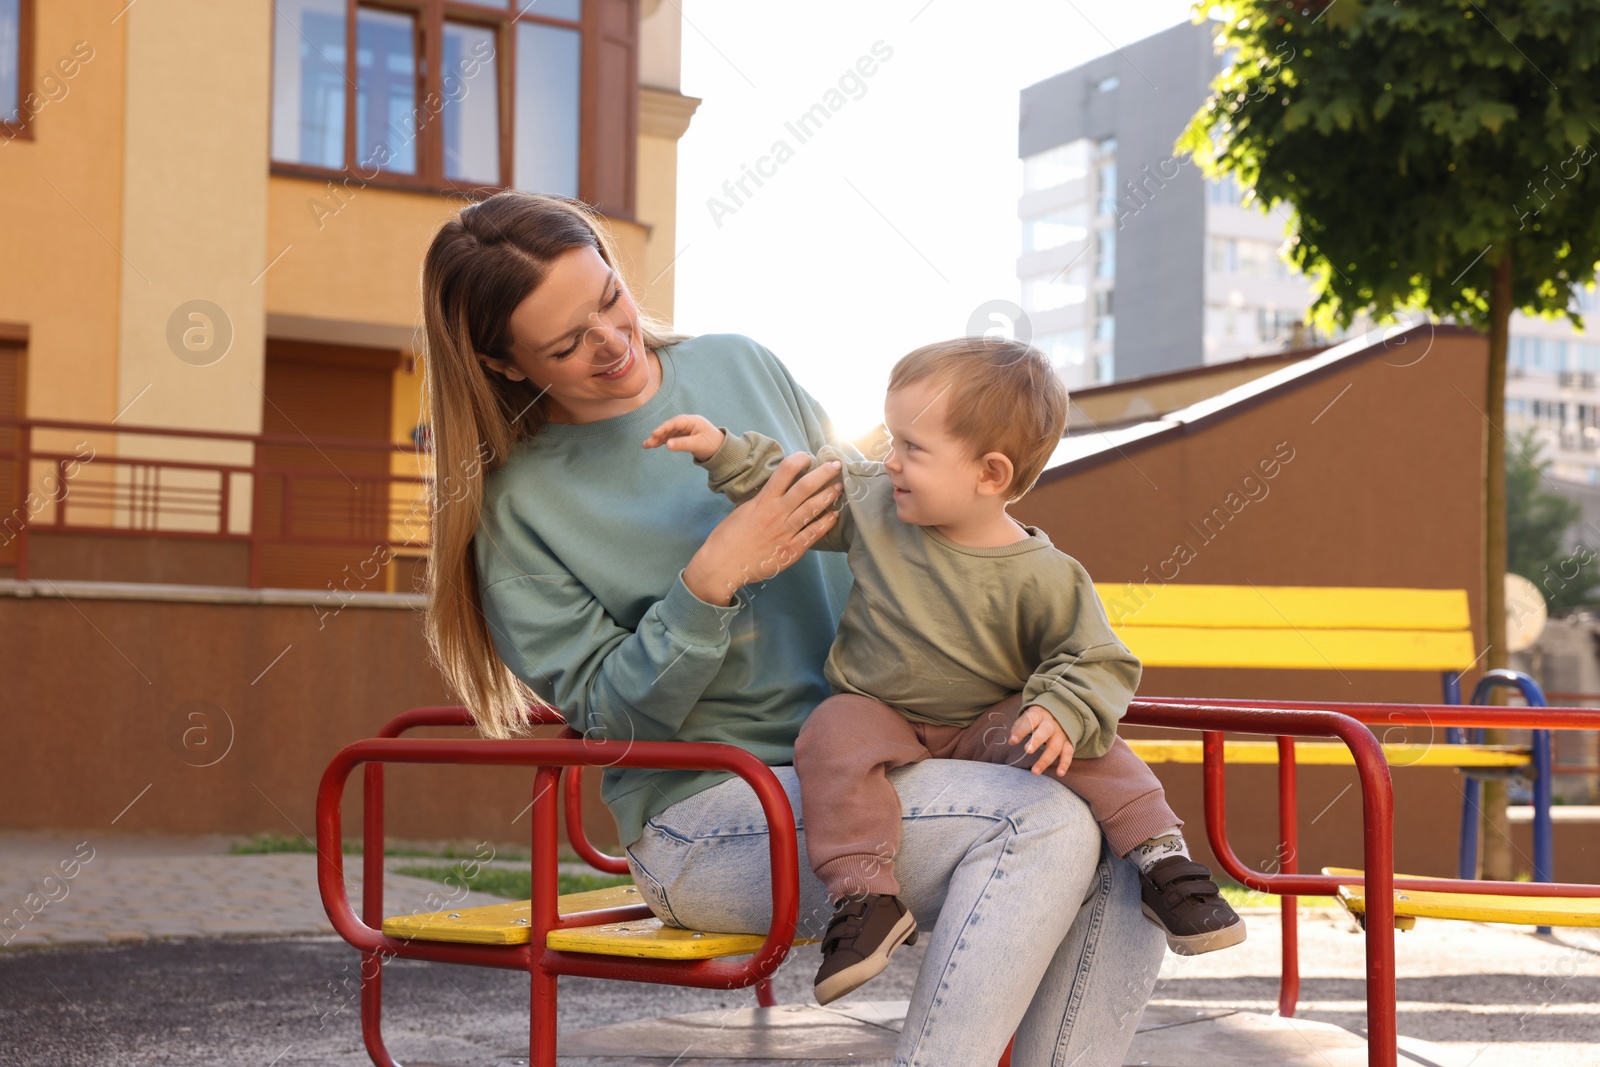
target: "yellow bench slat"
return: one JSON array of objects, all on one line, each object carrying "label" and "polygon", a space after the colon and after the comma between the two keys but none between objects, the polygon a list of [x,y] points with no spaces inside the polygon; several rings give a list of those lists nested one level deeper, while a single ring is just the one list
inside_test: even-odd
[{"label": "yellow bench slat", "polygon": [[[1505,767],[1528,765],[1533,757],[1527,748],[1511,746],[1457,745],[1438,744],[1390,744],[1383,747],[1388,761],[1394,766]],[[1180,763],[1197,764],[1203,762],[1202,742],[1198,740],[1171,740],[1125,739],[1129,747],[1147,763]],[[1296,764],[1317,765],[1353,765],[1354,761],[1345,744],[1333,742],[1296,742]],[[1225,741],[1225,762],[1239,764],[1275,764],[1279,758],[1275,741]]]},{"label": "yellow bench slat", "polygon": [[[1538,926],[1600,927],[1600,898],[1529,897],[1395,890],[1395,914],[1398,919],[1430,918]],[[1353,914],[1365,914],[1366,895],[1364,886],[1340,886],[1337,897],[1340,903]],[[1335,876],[1362,875],[1360,870],[1325,866],[1322,873]]]},{"label": "yellow bench slat", "polygon": [[[651,919],[551,931],[547,936],[546,947],[561,951],[646,958],[684,960],[706,959],[755,953],[763,943],[764,937],[759,935],[692,931],[666,926],[657,919]],[[796,939],[795,944],[809,944],[810,940]]]},{"label": "yellow bench slat", "polygon": [[1470,633],[1422,630],[1343,629],[1289,629],[1124,625],[1115,629],[1119,638],[1147,666],[1161,667],[1408,670],[1465,670],[1476,658]]},{"label": "yellow bench slat", "polygon": [[[663,925],[658,918],[636,920],[552,931],[546,938],[549,949],[596,954],[680,960],[707,959],[755,952],[765,939],[758,935],[690,931]],[[523,901],[385,918],[381,929],[385,935],[401,939],[491,945],[520,945],[530,941],[531,901]],[[640,905],[642,901],[635,886],[622,886],[559,896],[558,913],[564,915],[609,908]],[[796,944],[812,942],[797,938]]]},{"label": "yellow bench slat", "polygon": [[[531,900],[390,917],[383,920],[382,933],[398,938],[494,945],[526,944],[530,938]],[[564,895],[558,898],[558,913],[563,915],[609,908],[639,905],[643,903],[635,886],[627,885]]]},{"label": "yellow bench slat", "polygon": [[1184,584],[1095,583],[1112,625],[1240,628],[1357,629],[1463,631],[1471,629],[1466,590],[1381,587],[1320,587]]}]

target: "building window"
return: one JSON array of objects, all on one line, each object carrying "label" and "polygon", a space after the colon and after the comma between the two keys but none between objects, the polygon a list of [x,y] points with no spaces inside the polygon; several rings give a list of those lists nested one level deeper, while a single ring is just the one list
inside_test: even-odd
[{"label": "building window", "polygon": [[1098,214],[1114,216],[1118,213],[1117,198],[1117,172],[1115,159],[1106,159],[1099,164],[1097,171]]},{"label": "building window", "polygon": [[23,106],[28,84],[31,80],[33,24],[33,0],[0,0],[0,134],[12,139],[27,132],[29,116]]},{"label": "building window", "polygon": [[1512,337],[1509,344],[1508,362],[1529,372],[1541,374],[1556,374],[1566,369],[1566,342],[1532,337]]},{"label": "building window", "polygon": [[1265,308],[1257,308],[1256,339],[1264,343],[1287,340],[1292,336],[1294,327],[1299,318],[1295,313],[1284,310]]},{"label": "building window", "polygon": [[579,178],[581,37],[575,29],[524,21],[518,27],[517,104],[525,136],[518,142],[515,183],[518,188],[555,190],[564,187],[576,188]]},{"label": "building window", "polygon": [[[1573,342],[1571,348],[1572,353],[1573,369],[1583,373],[1600,373],[1600,345],[1583,342]],[[1517,346],[1513,341],[1513,350]]]},{"label": "building window", "polygon": [[1095,336],[1097,340],[1106,341],[1114,341],[1114,317],[1113,290],[1102,290],[1095,293]]},{"label": "building window", "polygon": [[1025,279],[1023,283],[1023,308],[1030,312],[1042,312],[1083,303],[1087,297],[1087,272],[1083,267],[1064,275],[1059,272],[1055,275]]},{"label": "building window", "polygon": [[1083,240],[1087,237],[1087,212],[1082,206],[1049,212],[1041,216],[1023,219],[1023,252],[1045,251]]},{"label": "building window", "polygon": [[1238,242],[1231,238],[1211,237],[1209,241],[1210,263],[1210,270],[1215,273],[1232,274],[1238,271]]},{"label": "building window", "polygon": [[634,183],[637,25],[630,0],[536,0],[417,0],[405,10],[343,0],[275,0],[271,154],[275,172],[320,177],[346,174],[366,182],[381,174],[386,185],[431,190],[510,187],[582,198],[606,211],[631,216]]},{"label": "building window", "polygon": [[1094,380],[1098,383],[1108,383],[1114,380],[1114,353],[1107,351],[1096,355],[1095,360],[1096,375]]},{"label": "building window", "polygon": [[1081,366],[1086,358],[1085,335],[1083,329],[1076,329],[1040,336],[1034,340],[1033,344],[1049,357],[1054,368],[1059,372],[1069,367]]},{"label": "building window", "polygon": [[1084,138],[1023,158],[1024,172],[1024,192],[1031,192],[1054,187],[1085,177],[1088,173],[1090,158],[1090,143]]},{"label": "building window", "polygon": [[1096,277],[1104,279],[1114,278],[1115,272],[1115,231],[1108,228],[1097,230],[1096,235],[1097,252],[1096,261]]},{"label": "building window", "polygon": [[1243,194],[1239,185],[1234,177],[1230,174],[1225,174],[1217,179],[1207,181],[1208,202],[1213,205],[1222,206],[1236,206],[1243,203]]}]

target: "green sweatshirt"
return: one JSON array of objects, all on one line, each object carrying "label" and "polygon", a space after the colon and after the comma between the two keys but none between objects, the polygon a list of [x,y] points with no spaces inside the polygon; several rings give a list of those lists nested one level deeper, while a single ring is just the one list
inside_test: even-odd
[{"label": "green sweatshirt", "polygon": [[[838,503],[839,519],[815,547],[846,553],[855,580],[826,663],[826,677],[837,691],[855,693],[891,704],[911,721],[966,726],[986,707],[1020,690],[1024,707],[1035,703],[1049,711],[1061,725],[1079,757],[1094,758],[1108,751],[1141,677],[1142,664],[1115,636],[1087,571],[1073,558],[1055,548],[1043,531],[1028,525],[1029,538],[1004,546],[974,547],[957,544],[933,529],[903,522],[896,513],[890,480],[882,464],[865,460],[853,448],[826,447],[817,451],[812,465],[840,459],[844,491]],[[712,489],[739,503],[758,492],[790,450],[753,430],[737,437],[729,433],[719,450],[703,462]]]},{"label": "green sweatshirt", "polygon": [[[486,476],[480,523],[473,545],[483,609],[499,656],[514,673],[560,710],[572,726],[594,738],[725,742],[744,748],[772,766],[792,763],[794,741],[803,720],[830,691],[822,670],[850,586],[849,566],[838,554],[809,553],[771,579],[744,587],[731,608],[698,599],[683,583],[681,570],[734,505],[705,490],[702,473],[674,451],[641,447],[649,432],[672,415],[693,411],[723,423],[758,426],[792,452],[820,450],[834,439],[829,418],[772,353],[744,336],[707,334],[659,350],[663,376],[659,390],[639,409],[595,423],[547,425]],[[646,820],[675,802],[727,778],[727,773],[607,768],[600,789],[626,845],[638,839]]]}]

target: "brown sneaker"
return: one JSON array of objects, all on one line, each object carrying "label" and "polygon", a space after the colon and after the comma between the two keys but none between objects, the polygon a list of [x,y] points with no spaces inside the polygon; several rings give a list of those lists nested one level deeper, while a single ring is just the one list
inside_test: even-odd
[{"label": "brown sneaker", "polygon": [[915,918],[896,896],[881,894],[866,894],[841,901],[828,925],[821,947],[823,961],[814,981],[814,992],[818,1004],[827,1004],[858,988],[885,969],[893,951],[902,944],[915,944],[917,939]]},{"label": "brown sneaker", "polygon": [[1245,940],[1246,930],[1241,918],[1221,896],[1208,868],[1183,855],[1174,855],[1158,861],[1141,875],[1143,910],[1145,917],[1166,931],[1169,948],[1176,954],[1195,955],[1229,947]]}]

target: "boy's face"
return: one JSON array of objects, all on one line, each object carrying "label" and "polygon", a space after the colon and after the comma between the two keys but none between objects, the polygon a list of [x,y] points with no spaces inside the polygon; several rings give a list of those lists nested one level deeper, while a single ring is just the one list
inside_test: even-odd
[{"label": "boy's face", "polygon": [[883,462],[893,486],[897,515],[902,521],[921,526],[949,526],[968,521],[987,496],[978,492],[983,466],[967,443],[948,435],[945,431],[949,386],[925,378],[889,393],[885,402],[885,422],[893,447]]}]

